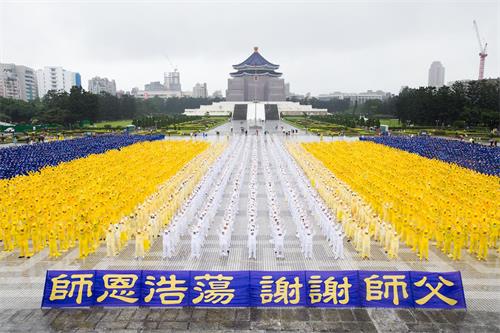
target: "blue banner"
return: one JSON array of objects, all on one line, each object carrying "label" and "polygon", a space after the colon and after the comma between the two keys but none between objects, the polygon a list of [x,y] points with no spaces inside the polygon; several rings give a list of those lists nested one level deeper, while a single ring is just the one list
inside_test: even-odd
[{"label": "blue banner", "polygon": [[142,275],[141,284],[142,286],[140,306],[161,307],[165,307],[174,306],[172,307],[187,306],[189,305],[190,271],[165,271],[143,270]]},{"label": "blue banner", "polygon": [[306,306],[306,294],[307,288],[304,271],[250,271],[250,306],[257,307],[265,307],[302,306]]},{"label": "blue banner", "polygon": [[142,271],[132,270],[106,271],[101,271],[97,270],[95,276],[95,300],[94,305],[99,306],[115,306],[119,307],[134,306],[140,305],[141,293],[141,281]]},{"label": "blue banner", "polygon": [[95,277],[95,271],[91,270],[83,270],[81,271],[47,271],[46,276],[46,280],[44,290],[44,295],[42,303],[42,307],[88,307],[94,305],[95,293],[94,283]]},{"label": "blue banner", "polygon": [[428,272],[412,271],[410,273],[412,284],[412,290],[415,308],[466,308],[465,297],[460,272],[437,273],[433,272]]},{"label": "blue banner", "polygon": [[359,291],[359,286],[358,271],[306,271],[306,278],[308,289],[307,298],[307,306],[314,307],[361,307],[361,299]]},{"label": "blue banner", "polygon": [[413,307],[413,300],[411,288],[410,272],[406,271],[358,271],[361,302],[362,307]]},{"label": "blue banner", "polygon": [[118,306],[179,307],[190,306],[213,307],[281,307],[298,306],[321,307],[354,307],[437,308],[466,308],[463,286],[460,272],[379,271],[168,271],[146,270],[83,270],[81,271],[47,271],[42,307],[49,308],[104,306],[109,307]]},{"label": "blue banner", "polygon": [[190,280],[191,286],[189,294],[190,298],[189,306],[222,307],[226,306],[233,307],[244,307],[249,306],[249,271],[220,271],[216,272],[204,271],[190,271]]}]

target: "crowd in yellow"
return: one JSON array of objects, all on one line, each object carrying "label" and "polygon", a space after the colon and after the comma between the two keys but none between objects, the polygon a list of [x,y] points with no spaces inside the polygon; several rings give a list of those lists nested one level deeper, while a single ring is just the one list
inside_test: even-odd
[{"label": "crowd in yellow", "polygon": [[[481,260],[486,260],[489,249],[498,249],[500,213],[500,190],[498,177],[486,175],[445,162],[430,159],[389,147],[369,142],[339,142],[304,143],[300,146],[291,147],[298,162],[303,165],[309,163],[317,168],[303,167],[311,180],[328,204],[341,215],[347,211],[352,218],[344,219],[347,236],[355,241],[355,246],[362,252],[370,238],[378,240],[392,258],[397,256],[400,239],[422,259],[428,259],[430,242],[454,260],[460,260],[464,249]],[[313,157],[323,165],[314,164]],[[332,172],[325,173],[325,168]]]},{"label": "crowd in yellow", "polygon": [[[194,171],[207,161],[199,158],[200,154],[207,157],[207,148],[218,150],[224,149],[221,145],[211,145],[205,142],[189,141],[156,141],[136,144],[124,148],[71,161],[27,175],[0,181],[0,236],[4,251],[12,251],[19,248],[20,257],[28,257],[48,246],[50,254],[53,258],[78,245],[80,257],[83,258],[95,251],[106,236],[111,227],[120,227],[119,241],[115,243],[114,253],[125,245],[128,239],[135,236],[137,232],[150,231],[147,227],[148,215],[154,210],[158,211],[157,226],[167,223],[182,198],[186,196],[192,183],[199,175]],[[188,163],[195,160],[199,163]],[[191,178],[186,176],[193,173]]]},{"label": "crowd in yellow", "polygon": [[[296,161],[301,167],[327,205],[335,214],[337,221],[342,222],[347,239],[352,242],[355,249],[363,259],[368,259],[371,255],[371,239],[374,234],[374,227],[378,222],[378,218],[369,205],[357,194],[350,189],[349,186],[336,177],[325,167],[322,162],[315,158],[300,145],[301,144],[288,144],[287,148]],[[397,257],[399,242],[397,233],[388,232],[387,235],[388,240],[392,247],[388,249],[390,257]]]}]

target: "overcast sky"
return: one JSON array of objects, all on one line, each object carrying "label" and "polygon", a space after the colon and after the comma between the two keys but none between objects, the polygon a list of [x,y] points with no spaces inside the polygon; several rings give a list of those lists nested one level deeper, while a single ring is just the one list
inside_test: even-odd
[{"label": "overcast sky", "polygon": [[485,73],[485,77],[499,77],[500,1],[269,1],[76,1],[0,1],[0,62],[23,64],[37,69],[46,66],[59,66],[81,73],[84,89],[92,76],[115,78],[118,89],[129,90],[133,87],[144,88],[144,84],[153,81],[163,81],[163,72],[173,69],[168,59],[181,71],[182,90],[191,90],[195,82],[207,82],[209,92],[226,89],[231,65],[241,62],[252,53],[254,46],[259,46],[262,55],[271,62],[279,64],[285,80],[291,84],[291,91],[299,93],[357,92],[379,89],[396,93],[405,85],[412,87],[426,85],[429,65],[435,60],[441,61],[446,69],[445,81],[478,78],[479,49],[472,22],[475,18],[478,22],[481,35],[489,42]]}]

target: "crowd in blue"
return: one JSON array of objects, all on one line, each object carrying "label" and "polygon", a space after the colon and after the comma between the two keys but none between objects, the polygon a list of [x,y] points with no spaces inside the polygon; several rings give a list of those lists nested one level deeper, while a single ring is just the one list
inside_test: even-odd
[{"label": "crowd in blue", "polygon": [[384,136],[380,137],[364,137],[360,140],[370,141],[414,153],[427,158],[436,159],[455,164],[471,169],[484,174],[500,176],[500,148],[487,146],[475,143],[439,138],[435,138],[424,136],[417,136],[413,137],[405,136]]},{"label": "crowd in blue", "polygon": [[0,149],[0,179],[6,179],[21,175],[26,175],[30,172],[37,171],[47,166],[54,166],[60,163],[82,158],[92,154],[100,154],[113,149],[119,149],[139,142],[160,140],[164,138],[164,135],[102,135],[100,136],[79,138],[75,139],[33,144]]}]

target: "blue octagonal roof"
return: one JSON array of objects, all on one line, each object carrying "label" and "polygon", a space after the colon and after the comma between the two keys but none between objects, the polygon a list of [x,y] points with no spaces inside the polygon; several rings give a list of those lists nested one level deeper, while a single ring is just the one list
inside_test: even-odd
[{"label": "blue octagonal roof", "polygon": [[251,54],[246,60],[239,64],[235,65],[233,65],[233,68],[239,70],[250,69],[255,70],[260,68],[263,69],[269,69],[274,70],[279,68],[279,65],[273,64],[266,60],[258,51],[258,47],[254,47],[254,53]]}]

